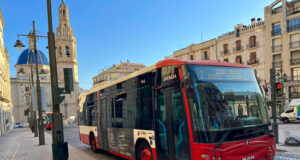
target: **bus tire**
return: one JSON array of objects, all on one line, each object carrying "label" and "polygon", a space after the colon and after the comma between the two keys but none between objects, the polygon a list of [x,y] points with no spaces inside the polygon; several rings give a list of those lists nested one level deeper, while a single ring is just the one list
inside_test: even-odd
[{"label": "bus tire", "polygon": [[98,151],[98,150],[96,146],[96,140],[94,134],[92,134],[94,133],[90,134],[90,144],[91,148],[93,151],[93,152],[97,153]]},{"label": "bus tire", "polygon": [[153,160],[153,155],[152,150],[150,146],[147,142],[143,141],[141,141],[138,145],[136,149],[136,160]]}]

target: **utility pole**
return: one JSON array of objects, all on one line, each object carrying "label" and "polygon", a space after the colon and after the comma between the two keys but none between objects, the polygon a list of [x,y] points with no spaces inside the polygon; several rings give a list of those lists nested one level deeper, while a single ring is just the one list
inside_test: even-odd
[{"label": "utility pole", "polygon": [[275,135],[275,140],[277,144],[278,142],[278,127],[276,111],[276,96],[275,92],[276,88],[276,73],[275,68],[271,68],[270,71],[270,82],[272,93],[271,92],[272,102],[272,117],[273,119],[272,128]]},{"label": "utility pole", "polygon": [[[31,95],[31,110],[33,118],[33,128],[34,136],[37,137],[38,137],[37,122],[36,115],[36,111],[33,111],[33,107],[32,94]],[[31,84],[32,82],[31,87],[31,91],[34,85],[33,74],[33,69],[32,58],[30,55],[31,70]]]},{"label": "utility pole", "polygon": [[36,76],[37,92],[38,111],[39,119],[38,117],[39,134],[39,143],[40,145],[44,145],[45,143],[44,131],[43,122],[42,112],[41,99],[41,91],[40,86],[39,73],[38,66],[37,45],[36,38],[35,21],[33,21],[33,31],[34,45],[36,68]]},{"label": "utility pole", "polygon": [[53,105],[52,124],[52,139],[53,141],[52,146],[53,160],[67,160],[69,156],[68,153],[68,143],[64,142],[63,127],[62,114],[60,113],[60,109],[59,104],[63,101],[64,97],[59,96],[62,92],[62,91],[58,86],[57,67],[55,51],[55,42],[52,23],[52,17],[51,0],[47,0],[47,4],[48,26],[48,30],[49,28],[48,35],[49,56],[50,62],[51,81],[52,101]]}]

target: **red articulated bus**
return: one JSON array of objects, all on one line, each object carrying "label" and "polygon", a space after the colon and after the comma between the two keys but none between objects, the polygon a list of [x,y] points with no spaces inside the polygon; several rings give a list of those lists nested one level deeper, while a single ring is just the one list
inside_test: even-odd
[{"label": "red articulated bus", "polygon": [[156,64],[111,82],[105,82],[93,87],[90,91],[79,96],[79,129],[81,142],[91,146],[94,151],[99,149],[108,151],[112,154],[128,159],[147,160],[249,160],[258,159],[273,160],[276,148],[275,142],[262,93],[259,86],[253,69],[246,65],[212,61],[195,61],[163,60]]}]

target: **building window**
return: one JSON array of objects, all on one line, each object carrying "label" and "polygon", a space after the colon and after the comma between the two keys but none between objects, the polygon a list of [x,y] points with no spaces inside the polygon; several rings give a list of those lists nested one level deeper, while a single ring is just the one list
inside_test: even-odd
[{"label": "building window", "polygon": [[297,51],[292,51],[291,54],[290,65],[296,65],[300,64],[300,50],[295,50]]},{"label": "building window", "polygon": [[240,32],[239,28],[237,28],[236,33],[236,37],[240,37]]},{"label": "building window", "polygon": [[300,68],[292,68],[292,80],[295,81],[300,80]]},{"label": "building window", "polygon": [[225,58],[224,60],[225,62],[229,62],[228,58]]},{"label": "building window", "polygon": [[252,52],[251,54],[250,52],[250,59],[249,64],[253,64],[257,63],[256,56],[256,52]]},{"label": "building window", "polygon": [[61,57],[62,55],[62,51],[61,47],[59,47],[58,52]]},{"label": "building window", "polygon": [[249,47],[251,48],[256,47],[256,36],[250,36],[249,41]]},{"label": "building window", "polygon": [[291,86],[293,87],[289,87],[289,97],[292,98],[300,98],[300,86]]},{"label": "building window", "polygon": [[235,63],[243,64],[242,63],[242,57],[240,56],[236,56]]},{"label": "building window", "polygon": [[272,29],[272,36],[280,35],[281,33],[281,28],[280,23],[276,23],[278,24],[273,24]]},{"label": "building window", "polygon": [[205,60],[209,60],[207,51],[204,51],[204,58]]},{"label": "building window", "polygon": [[288,21],[288,32],[290,32],[295,31],[300,29],[300,17],[297,17]]},{"label": "building window", "polygon": [[281,61],[282,63],[281,58],[281,54],[275,54],[277,55],[273,55],[273,67],[278,68],[282,67],[281,66]]},{"label": "building window", "polygon": [[240,51],[241,49],[241,40],[237,40],[236,43],[236,47],[235,51]]},{"label": "building window", "polygon": [[67,11],[63,10],[63,16],[65,17],[66,12]]},{"label": "building window", "polygon": [[228,44],[224,44],[223,47],[224,54],[230,53],[228,51]]},{"label": "building window", "polygon": [[65,52],[67,58],[70,57],[70,53],[68,45],[67,47],[66,45]]},{"label": "building window", "polygon": [[194,56],[192,55],[190,55],[190,60],[194,60]]}]

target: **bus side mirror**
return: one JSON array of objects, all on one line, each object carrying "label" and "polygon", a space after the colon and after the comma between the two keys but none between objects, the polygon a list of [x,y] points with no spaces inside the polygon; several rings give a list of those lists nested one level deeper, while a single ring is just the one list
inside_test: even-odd
[{"label": "bus side mirror", "polygon": [[74,92],[73,79],[73,73],[72,68],[64,68],[64,77],[65,93],[68,94],[70,94],[73,90]]}]

